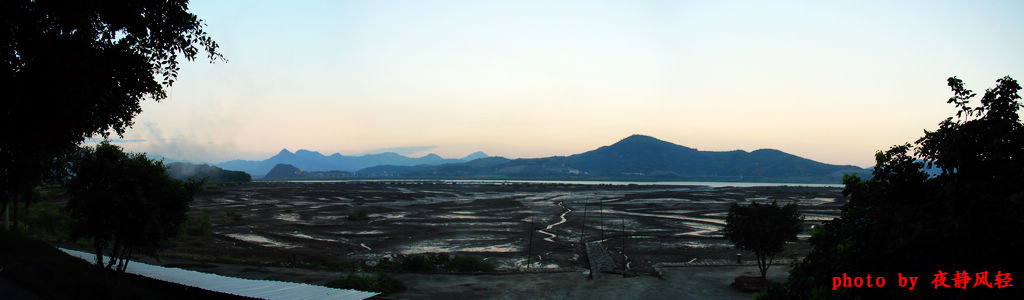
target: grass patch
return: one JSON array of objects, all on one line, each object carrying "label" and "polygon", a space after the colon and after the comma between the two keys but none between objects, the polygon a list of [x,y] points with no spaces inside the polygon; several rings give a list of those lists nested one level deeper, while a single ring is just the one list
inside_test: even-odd
[{"label": "grass patch", "polygon": [[325,283],[324,286],[342,289],[350,289],[364,291],[377,292],[386,294],[401,291],[406,289],[405,284],[399,280],[382,273],[375,276],[371,275],[348,274],[347,276]]},{"label": "grass patch", "polygon": [[449,254],[435,253],[433,254],[419,254],[406,256],[397,261],[381,260],[378,264],[377,268],[388,270],[396,270],[415,272],[434,272],[438,271],[459,272],[494,272],[496,267],[495,264],[476,256],[461,255],[450,258]]}]

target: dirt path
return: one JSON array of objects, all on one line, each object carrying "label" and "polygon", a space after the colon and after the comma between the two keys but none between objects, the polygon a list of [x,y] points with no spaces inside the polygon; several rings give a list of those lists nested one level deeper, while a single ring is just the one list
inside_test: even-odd
[{"label": "dirt path", "polygon": [[596,279],[594,280],[600,279],[606,276],[605,271],[611,271],[615,269],[615,264],[605,248],[598,242],[590,242],[586,244],[586,251],[591,271],[591,278]]}]

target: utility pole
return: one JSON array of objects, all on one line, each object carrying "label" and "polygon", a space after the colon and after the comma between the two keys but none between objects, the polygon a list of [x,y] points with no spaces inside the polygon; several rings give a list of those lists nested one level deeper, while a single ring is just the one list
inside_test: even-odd
[{"label": "utility pole", "polygon": [[587,208],[588,202],[584,200],[584,210],[583,219],[581,223],[580,238],[580,243],[584,250],[585,250],[586,245],[585,244],[585,224],[587,216]]},{"label": "utility pole", "polygon": [[599,199],[599,220],[600,236],[600,240],[604,240],[603,216],[603,203],[604,202]]},{"label": "utility pole", "polygon": [[532,264],[532,247],[533,241],[534,223],[534,219],[532,215],[530,218],[530,230],[529,234],[528,253],[528,257],[527,261],[526,270],[529,271],[529,269]]},{"label": "utility pole", "polygon": [[626,245],[626,241],[629,236],[626,231],[625,223],[625,219],[623,215],[621,220],[622,228],[622,234],[623,234],[621,247],[623,256],[623,265],[625,271],[627,267]]}]

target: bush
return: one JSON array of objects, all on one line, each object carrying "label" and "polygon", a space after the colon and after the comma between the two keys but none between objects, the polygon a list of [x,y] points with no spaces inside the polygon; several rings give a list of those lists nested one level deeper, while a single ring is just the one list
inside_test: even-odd
[{"label": "bush", "polygon": [[212,227],[208,213],[204,211],[204,212],[197,214],[189,214],[182,226],[182,234],[183,234],[195,237],[209,237],[212,233]]},{"label": "bush", "polygon": [[375,276],[368,275],[348,274],[347,276],[325,283],[324,286],[335,288],[385,293],[386,294],[401,291],[406,289],[405,284],[397,279],[384,274],[378,274]]},{"label": "bush", "polygon": [[437,264],[436,257],[432,257],[428,254],[421,254],[419,255],[413,255],[405,257],[402,261],[401,266],[402,270],[418,272],[423,272],[434,271],[438,268],[436,266]]},{"label": "bush", "polygon": [[357,210],[349,213],[347,219],[353,221],[362,221],[369,220],[369,218],[366,212],[359,210]]},{"label": "bush", "polygon": [[200,188],[199,192],[202,193],[222,193],[224,192],[224,188],[220,185],[216,184],[205,184]]},{"label": "bush", "polygon": [[52,203],[44,202],[37,202],[30,205],[26,208],[24,203],[17,203],[22,215],[18,222],[18,227],[22,229],[25,235],[38,238],[47,241],[67,240],[67,232],[70,222],[70,217],[64,209],[60,206]]},{"label": "bush", "polygon": [[246,218],[240,213],[236,211],[232,210],[229,210],[224,213],[225,220],[226,219],[237,222],[242,221]]},{"label": "bush", "polygon": [[494,264],[479,257],[473,256],[457,256],[449,260],[449,254],[439,253],[431,254],[419,254],[406,256],[399,260],[394,262],[384,259],[379,262],[376,268],[387,270],[399,270],[413,272],[433,272],[441,270],[445,271],[468,272],[492,272],[497,268]]},{"label": "bush", "polygon": [[350,271],[356,270],[360,268],[360,264],[353,262],[349,261],[329,259],[322,264],[325,269],[341,271]]},{"label": "bush", "polygon": [[491,262],[482,259],[482,258],[474,256],[457,256],[447,264],[449,270],[464,272],[493,272],[495,269],[495,265]]}]

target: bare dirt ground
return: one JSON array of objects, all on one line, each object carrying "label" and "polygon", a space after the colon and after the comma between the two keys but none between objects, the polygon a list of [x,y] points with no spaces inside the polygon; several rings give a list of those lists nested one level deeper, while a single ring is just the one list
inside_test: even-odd
[{"label": "bare dirt ground", "polygon": [[[735,277],[741,275],[760,276],[757,265],[750,266],[710,266],[670,267],[664,269],[664,280],[651,276],[628,277],[610,276],[597,280],[588,280],[586,275],[576,272],[546,273],[514,273],[503,275],[401,274],[395,276],[411,287],[407,290],[387,296],[396,299],[751,299],[752,294],[741,292],[729,286]],[[769,280],[782,281],[788,276],[788,269],[783,266],[776,266],[769,269],[768,276]]]},{"label": "bare dirt ground", "polygon": [[[652,298],[672,298],[689,293],[729,297],[716,292],[746,270],[756,270],[756,266],[722,267],[736,262],[737,251],[722,236],[723,222],[731,203],[765,202],[798,203],[806,228],[837,216],[844,201],[840,188],[814,187],[731,187],[612,185],[426,183],[422,182],[339,182],[317,183],[280,182],[237,185],[197,196],[192,213],[205,212],[212,217],[213,237],[200,243],[181,244],[164,252],[163,264],[240,277],[320,283],[332,278],[329,271],[290,271],[292,267],[315,268],[341,261],[368,269],[382,259],[396,259],[410,254],[437,253],[478,256],[495,263],[500,273],[525,273],[529,274],[456,275],[450,274],[394,274],[409,285],[409,290],[393,296],[400,298],[439,298],[449,291],[479,291],[476,296],[501,298],[512,295],[532,295],[528,290],[539,289],[536,299],[552,295],[593,298],[597,295],[646,295],[636,290],[650,290]],[[587,267],[582,242],[599,241],[610,253],[619,271],[640,275],[632,278],[613,276],[604,283],[586,280],[582,273]],[[806,242],[796,242],[781,255],[785,261],[805,254]],[[653,276],[655,264],[672,263],[688,267],[664,268],[666,281]],[[348,219],[361,212],[366,214],[367,220]],[[744,252],[745,264],[752,263],[752,255]],[[555,288],[563,294],[547,294]],[[775,267],[775,271],[785,272],[786,267]]]}]

